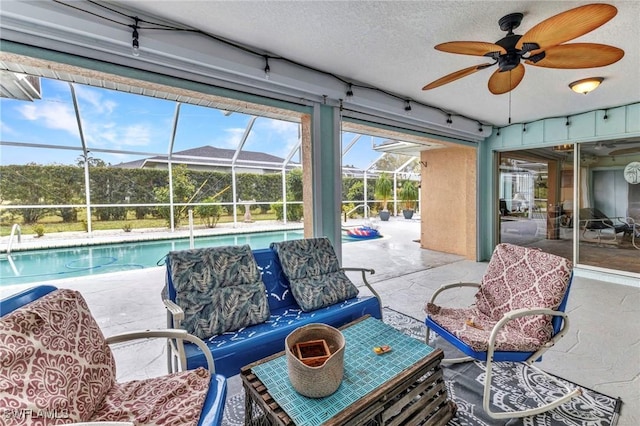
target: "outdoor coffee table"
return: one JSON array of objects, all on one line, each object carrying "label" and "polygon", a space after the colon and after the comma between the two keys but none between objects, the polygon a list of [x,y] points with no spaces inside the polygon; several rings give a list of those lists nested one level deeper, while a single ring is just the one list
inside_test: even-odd
[{"label": "outdoor coffee table", "polygon": [[[339,389],[333,395],[316,399],[304,397],[294,390],[289,380],[285,352],[279,353],[244,367],[240,372],[245,394],[245,425],[315,426],[324,425],[444,425],[455,415],[456,405],[448,399],[440,363],[443,357],[443,350],[431,348],[421,341],[405,335],[379,320],[366,316],[341,328],[346,340],[344,377]],[[381,355],[373,353],[373,346],[391,345],[392,351]]]}]

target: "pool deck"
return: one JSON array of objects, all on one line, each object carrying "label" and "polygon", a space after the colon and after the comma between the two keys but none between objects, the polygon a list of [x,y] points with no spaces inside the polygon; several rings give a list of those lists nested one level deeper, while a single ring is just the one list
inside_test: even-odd
[{"label": "pool deck", "polygon": [[[544,370],[608,395],[621,398],[623,402],[619,426],[634,426],[640,423],[640,288],[603,282],[583,277],[575,277],[567,310],[572,324],[567,335],[545,355],[539,366]],[[392,218],[388,223],[374,220],[384,238],[343,244],[343,265],[374,268],[376,272],[369,280],[382,297],[384,305],[419,319],[424,317],[423,304],[439,286],[447,283],[478,281],[486,270],[486,264],[467,260],[459,256],[422,249],[416,241],[421,237],[419,219]],[[49,282],[58,287],[76,289],[83,294],[105,335],[140,329],[165,328],[166,314],[159,295],[164,284],[164,267],[155,267],[135,271],[110,273]],[[142,341],[114,346],[118,369],[118,381],[166,374],[166,346],[160,341]],[[447,304],[468,305],[472,299],[472,294],[461,289],[442,299]],[[122,231],[109,235],[93,236],[92,241],[110,242],[121,237],[134,238],[135,230],[130,237]],[[0,298],[34,285],[27,285],[0,287]],[[237,375],[230,379],[230,396],[241,389]],[[68,244],[74,239],[67,235],[56,244]],[[55,237],[45,235],[46,243],[54,244]],[[230,232],[226,227],[219,227],[216,232]],[[265,230],[273,230],[270,224],[264,224]],[[353,282],[358,283],[358,275],[353,275]],[[22,244],[30,243],[24,235]],[[241,231],[247,229],[249,224],[243,224]]]}]

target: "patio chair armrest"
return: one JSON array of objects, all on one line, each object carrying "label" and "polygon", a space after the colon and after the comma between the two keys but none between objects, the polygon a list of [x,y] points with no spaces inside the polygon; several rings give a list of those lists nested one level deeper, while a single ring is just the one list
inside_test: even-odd
[{"label": "patio chair armrest", "polygon": [[544,307],[536,307],[534,308],[522,308],[513,310],[508,312],[496,323],[491,332],[489,339],[489,344],[487,354],[487,358],[492,357],[495,346],[495,342],[501,329],[510,321],[522,317],[536,315],[543,315],[558,316],[562,317],[562,325],[559,331],[547,342],[543,345],[530,357],[525,361],[529,364],[533,363],[543,353],[551,347],[561,338],[565,335],[569,327],[569,319],[565,312],[555,310]]},{"label": "patio chair armrest", "polygon": [[181,323],[184,318],[184,313],[183,309],[174,302],[168,299],[163,299],[163,302],[167,311],[167,326],[170,328],[180,328]]},{"label": "patio chair armrest", "polygon": [[[211,374],[215,374],[215,366],[213,358],[209,349],[203,340],[189,333],[185,330],[177,329],[161,329],[159,330],[144,330],[127,332],[114,335],[106,338],[107,344],[115,344],[133,340],[153,338],[162,338],[170,340],[187,341],[196,344],[202,351],[207,361],[208,368]],[[186,357],[183,350],[180,356],[180,364],[181,370],[186,370]],[[182,344],[177,346],[182,349]]]},{"label": "patio chair armrest", "polygon": [[344,268],[339,268],[343,271],[361,271],[364,279],[365,276],[365,272],[367,272],[372,275],[375,274],[375,270],[370,268],[350,267],[342,267]]},{"label": "patio chair armrest", "polygon": [[436,299],[439,295],[445,291],[452,289],[465,287],[476,288],[480,288],[480,284],[471,282],[460,282],[456,283],[452,283],[443,285],[438,288],[432,295],[428,303],[434,303]]},{"label": "patio chair armrest", "polygon": [[378,300],[380,308],[383,306],[381,297],[368,281],[366,277],[366,273],[369,273],[371,275],[375,274],[375,270],[370,268],[348,267],[339,268],[344,272],[348,272],[350,271],[355,272],[360,271],[363,282],[366,286]]},{"label": "patio chair armrest", "polygon": [[551,309],[544,307],[535,307],[533,308],[522,308],[513,310],[506,313],[501,321],[506,318],[510,320],[521,317],[532,315],[547,315],[567,317],[564,312]]}]

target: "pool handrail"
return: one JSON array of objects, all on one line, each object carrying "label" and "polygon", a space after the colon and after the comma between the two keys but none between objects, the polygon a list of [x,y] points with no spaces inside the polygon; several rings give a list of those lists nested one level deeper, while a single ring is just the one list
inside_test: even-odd
[{"label": "pool handrail", "polygon": [[10,255],[16,230],[17,230],[18,236],[18,243],[22,242],[21,241],[21,228],[19,224],[15,223],[14,223],[12,227],[7,247],[6,255]]}]

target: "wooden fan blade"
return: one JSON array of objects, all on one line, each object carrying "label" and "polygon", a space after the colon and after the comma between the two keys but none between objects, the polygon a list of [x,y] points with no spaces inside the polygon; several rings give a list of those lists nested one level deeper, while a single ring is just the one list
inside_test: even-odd
[{"label": "wooden fan blade", "polygon": [[483,56],[491,54],[491,53],[506,54],[506,51],[503,47],[496,44],[484,42],[464,41],[454,41],[439,44],[435,46],[435,49],[446,52],[451,53],[479,56]]},{"label": "wooden fan blade", "polygon": [[640,147],[636,147],[632,148],[627,148],[615,150],[608,153],[609,156],[626,155],[640,153]]},{"label": "wooden fan blade", "polygon": [[616,62],[624,56],[624,51],[616,47],[602,44],[588,43],[575,43],[555,46],[545,50],[545,56],[542,60],[535,62],[525,60],[526,64],[542,67],[552,68],[575,69],[599,67],[606,66]]},{"label": "wooden fan blade", "polygon": [[474,73],[480,70],[488,67],[494,64],[490,63],[487,63],[489,64],[485,64],[474,66],[459,70],[453,73],[449,74],[430,83],[422,88],[422,90],[429,90],[443,85],[464,77]]},{"label": "wooden fan blade", "polygon": [[606,4],[590,4],[572,9],[556,15],[541,22],[525,33],[516,44],[516,49],[521,49],[524,43],[535,43],[539,45],[542,50],[571,40],[587,33],[602,25],[614,17],[617,13],[616,7]]},{"label": "wooden fan blade", "polygon": [[489,80],[488,85],[489,91],[493,94],[497,95],[506,93],[516,88],[523,78],[525,73],[525,69],[522,63],[519,63],[513,70],[501,72],[499,69],[494,72]]}]

